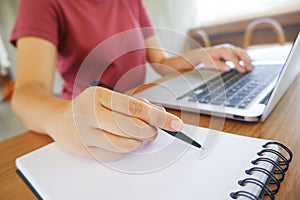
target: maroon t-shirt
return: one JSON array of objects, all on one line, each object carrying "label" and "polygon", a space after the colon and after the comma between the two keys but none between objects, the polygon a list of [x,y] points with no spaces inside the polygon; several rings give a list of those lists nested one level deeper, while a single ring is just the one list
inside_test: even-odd
[{"label": "maroon t-shirt", "polygon": [[153,35],[153,32],[148,14],[141,0],[21,0],[19,7],[17,19],[11,37],[11,42],[15,45],[18,38],[26,36],[34,36],[45,39],[53,43],[57,46],[58,55],[57,60],[57,68],[64,81],[62,97],[66,99],[71,99],[80,93],[90,81],[96,80],[100,80],[122,91],[127,90],[143,83],[145,78],[146,51],[144,41],[147,38]]}]

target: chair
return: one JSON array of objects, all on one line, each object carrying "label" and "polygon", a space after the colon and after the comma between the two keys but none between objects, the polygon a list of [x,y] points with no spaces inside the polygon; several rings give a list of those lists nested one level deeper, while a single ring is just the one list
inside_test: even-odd
[{"label": "chair", "polygon": [[281,46],[282,45],[286,43],[286,35],[284,30],[279,22],[271,18],[266,18],[258,18],[250,22],[248,26],[246,27],[243,40],[243,48],[245,48],[245,49],[249,47],[251,42],[251,38],[255,30],[265,28],[271,28],[271,30],[276,34],[277,40],[277,44],[278,42]]},{"label": "chair", "polygon": [[186,45],[185,49],[193,49],[201,47],[210,47],[211,45],[211,43],[208,34],[202,29],[196,28],[198,29],[193,29],[188,32],[188,36],[192,39],[189,39]]}]

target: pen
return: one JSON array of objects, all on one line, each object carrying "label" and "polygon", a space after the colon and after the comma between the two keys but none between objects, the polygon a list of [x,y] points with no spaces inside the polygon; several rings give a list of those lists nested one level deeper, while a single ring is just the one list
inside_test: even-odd
[{"label": "pen", "polygon": [[[198,148],[202,148],[204,149],[200,144],[182,132],[178,131],[178,132],[171,131],[160,128],[159,129],[161,130],[176,138],[194,146]],[[106,88],[110,90],[113,90],[117,92],[122,93],[122,92],[115,90],[114,89],[114,88],[100,81],[93,81],[88,84],[89,88],[91,86],[97,86]]]},{"label": "pen", "polygon": [[175,137],[176,138],[181,140],[194,146],[198,148],[203,148],[200,144],[188,136],[186,135],[182,132],[175,132],[163,129],[160,129],[163,131]]}]

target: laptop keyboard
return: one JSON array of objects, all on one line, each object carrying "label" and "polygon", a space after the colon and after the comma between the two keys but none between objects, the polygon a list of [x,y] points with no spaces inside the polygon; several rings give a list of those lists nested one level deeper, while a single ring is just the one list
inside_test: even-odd
[{"label": "laptop keyboard", "polygon": [[190,101],[203,103],[233,107],[245,108],[259,95],[261,91],[265,89],[268,84],[274,79],[281,69],[280,67],[264,67],[261,66],[253,68],[252,73],[247,73],[243,74],[239,73],[235,70],[231,70],[230,72],[224,73],[219,77],[215,78],[187,93],[178,99],[186,98]]}]

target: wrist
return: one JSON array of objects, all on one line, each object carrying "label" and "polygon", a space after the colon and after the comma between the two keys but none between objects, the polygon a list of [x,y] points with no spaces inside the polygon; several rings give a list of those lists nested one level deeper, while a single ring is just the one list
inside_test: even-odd
[{"label": "wrist", "polygon": [[44,132],[53,138],[55,136],[52,134],[55,134],[58,127],[62,123],[67,123],[64,118],[70,114],[67,114],[67,113],[70,109],[67,108],[71,107],[70,108],[72,107],[72,102],[69,100],[55,99],[55,100],[51,102],[51,106],[49,107],[49,111],[46,116],[44,116],[43,126]]}]

